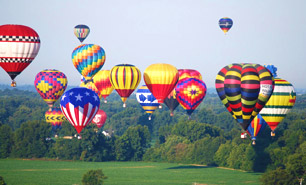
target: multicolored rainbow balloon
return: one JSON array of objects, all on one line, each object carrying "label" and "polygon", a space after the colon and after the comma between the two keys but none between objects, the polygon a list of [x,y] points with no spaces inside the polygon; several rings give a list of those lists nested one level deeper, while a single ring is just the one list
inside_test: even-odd
[{"label": "multicolored rainbow balloon", "polygon": [[63,115],[61,109],[59,108],[55,108],[55,107],[50,110],[52,111],[46,111],[45,116],[46,122],[51,124],[52,126],[52,130],[56,131],[57,129],[61,129],[62,122],[66,120],[65,116]]},{"label": "multicolored rainbow balloon", "polygon": [[81,43],[86,39],[90,32],[90,30],[88,26],[87,25],[83,25],[81,24],[74,27],[74,33],[77,38],[78,38]]},{"label": "multicolored rainbow balloon", "polygon": [[250,125],[249,125],[247,129],[247,133],[250,135],[253,142],[252,143],[253,145],[257,144],[255,142],[256,138],[265,128],[267,124],[260,114],[258,114],[252,121]]},{"label": "multicolored rainbow balloon", "polygon": [[75,48],[72,53],[72,61],[74,66],[85,79],[86,81],[91,80],[94,75],[102,68],[105,62],[105,52],[103,48],[97,45],[93,44],[82,44]]}]

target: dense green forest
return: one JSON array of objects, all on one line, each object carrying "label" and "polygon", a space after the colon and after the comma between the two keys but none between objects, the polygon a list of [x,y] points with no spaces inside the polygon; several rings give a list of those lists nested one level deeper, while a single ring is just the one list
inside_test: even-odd
[{"label": "dense green forest", "polygon": [[[164,104],[162,109],[155,110],[151,121],[136,100],[135,95],[131,95],[127,102],[127,107],[123,109],[120,97],[114,92],[109,96],[107,105],[101,101],[100,109],[106,112],[108,118],[104,126],[99,131],[95,125],[89,125],[81,132],[82,140],[75,137],[76,132],[69,122],[64,122],[61,130],[54,132],[44,119],[44,115],[48,108],[46,104],[38,94],[29,90],[5,89],[0,91],[0,158],[12,157],[21,158],[51,158],[63,160],[102,161],[148,161],[169,162],[192,163],[226,167],[248,171],[266,172],[262,179],[267,184],[274,184],[270,176],[277,176],[277,178],[290,179],[293,184],[305,177],[306,159],[306,95],[298,95],[295,107],[277,128],[275,137],[270,137],[270,129],[267,127],[257,140],[255,146],[251,145],[251,139],[240,139],[241,128],[227,111],[215,93],[208,93],[201,104],[189,119],[185,111],[180,106],[175,110],[175,114],[172,118],[168,109]],[[102,133],[103,129],[111,133],[111,137],[105,137]],[[64,139],[63,136],[73,136],[73,139]],[[59,138],[53,138],[56,133]],[[56,106],[60,106],[57,101]]]}]

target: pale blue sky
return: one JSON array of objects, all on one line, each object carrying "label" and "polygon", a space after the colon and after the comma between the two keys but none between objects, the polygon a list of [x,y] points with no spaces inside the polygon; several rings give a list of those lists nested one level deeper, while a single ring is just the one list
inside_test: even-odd
[{"label": "pale blue sky", "polygon": [[[97,44],[104,48],[106,55],[106,62],[103,69],[111,69],[115,64],[128,63],[137,66],[143,72],[152,63],[170,63],[179,69],[183,68],[196,69],[202,74],[203,80],[208,86],[214,88],[215,76],[221,68],[231,63],[247,63],[274,64],[278,69],[278,76],[288,80],[297,88],[306,88],[305,78],[306,74],[306,0],[166,0],[54,0],[50,1],[36,0],[0,0],[0,24],[21,24],[29,26],[36,30],[41,40],[41,48],[35,60],[16,78],[17,84],[32,84],[37,73],[44,69],[57,69],[65,73],[68,78],[68,85],[78,85],[80,81],[80,75],[73,65],[71,59],[71,54],[74,48],[80,44],[73,32],[74,25],[85,24],[89,26],[91,31],[84,43]],[[229,17],[233,19],[234,25],[225,37],[218,25],[218,20],[223,17]],[[0,84],[10,84],[10,79],[3,69],[0,69]],[[143,77],[141,84],[144,84]]]}]

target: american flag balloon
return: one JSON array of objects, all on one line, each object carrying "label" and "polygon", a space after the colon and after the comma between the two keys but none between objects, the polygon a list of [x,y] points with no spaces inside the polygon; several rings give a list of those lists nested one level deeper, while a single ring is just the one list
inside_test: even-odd
[{"label": "american flag balloon", "polygon": [[67,119],[75,128],[78,133],[80,133],[85,126],[90,123],[96,114],[99,109],[100,104],[100,100],[97,94],[93,91],[89,89],[82,87],[76,87],[78,88],[73,88],[65,92],[61,98],[60,105],[61,105],[61,109],[63,113]]}]

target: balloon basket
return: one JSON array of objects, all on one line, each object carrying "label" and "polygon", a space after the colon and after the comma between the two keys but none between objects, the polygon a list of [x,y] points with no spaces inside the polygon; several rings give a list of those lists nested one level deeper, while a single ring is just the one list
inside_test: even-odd
[{"label": "balloon basket", "polygon": [[241,133],[241,139],[246,139],[247,138],[246,133]]},{"label": "balloon basket", "polygon": [[107,103],[107,100],[104,100],[104,103]]},{"label": "balloon basket", "polygon": [[162,105],[159,105],[159,109],[162,109]]},{"label": "balloon basket", "polygon": [[126,107],[126,103],[124,103],[123,106],[124,109]]},{"label": "balloon basket", "polygon": [[17,85],[15,81],[13,80],[11,83],[11,87],[16,87]]},{"label": "balloon basket", "polygon": [[150,117],[149,115],[148,120],[151,120],[151,116]]},{"label": "balloon basket", "polygon": [[254,139],[252,142],[252,145],[256,145],[256,143]]},{"label": "balloon basket", "polygon": [[275,134],[272,130],[271,135],[273,138],[275,135]]}]

